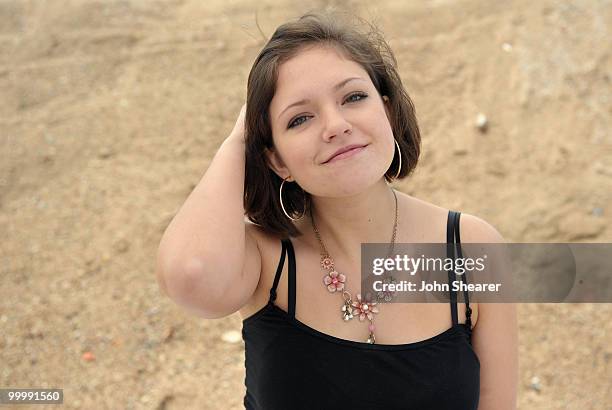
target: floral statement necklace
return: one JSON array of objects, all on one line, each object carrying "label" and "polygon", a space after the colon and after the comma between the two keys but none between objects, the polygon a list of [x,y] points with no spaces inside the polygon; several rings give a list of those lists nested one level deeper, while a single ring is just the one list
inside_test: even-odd
[{"label": "floral statement necklace", "polygon": [[[380,313],[377,305],[381,300],[390,301],[394,297],[388,292],[378,292],[376,297],[377,301],[371,301],[368,292],[368,297],[363,298],[359,292],[356,296],[357,300],[353,300],[351,293],[345,290],[346,276],[336,270],[334,262],[327,250],[316,227],[312,213],[312,206],[310,212],[312,226],[321,247],[321,267],[325,270],[329,271],[323,278],[323,282],[327,289],[330,293],[341,292],[344,301],[341,308],[342,318],[346,323],[355,316],[358,316],[360,321],[364,321],[367,318],[370,322],[368,328],[370,333],[366,343],[375,344],[375,335],[374,314]],[[395,217],[389,255],[393,252],[396,236],[398,215],[397,196],[394,189],[392,189],[395,200]],[[396,283],[394,278],[390,277],[386,282]]]}]

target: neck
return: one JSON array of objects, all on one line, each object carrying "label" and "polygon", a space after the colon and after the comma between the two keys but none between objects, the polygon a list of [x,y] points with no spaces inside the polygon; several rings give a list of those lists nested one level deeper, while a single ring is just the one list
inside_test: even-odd
[{"label": "neck", "polygon": [[[312,197],[312,211],[314,222],[327,251],[334,258],[345,257],[357,263],[361,259],[361,243],[389,243],[392,237],[395,220],[395,198],[392,188],[382,179],[364,191],[354,195],[342,197]],[[304,221],[303,231],[313,238],[318,249],[320,249],[320,245],[313,230],[310,217]]]}]

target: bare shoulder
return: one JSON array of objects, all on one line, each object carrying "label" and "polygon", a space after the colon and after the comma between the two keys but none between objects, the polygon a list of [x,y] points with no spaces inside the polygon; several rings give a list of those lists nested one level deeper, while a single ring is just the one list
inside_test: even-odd
[{"label": "bare shoulder", "polygon": [[[501,235],[490,223],[479,217],[461,211],[460,222],[460,226],[461,242],[482,243],[503,243],[505,241]],[[446,238],[445,234],[446,228],[446,218],[450,209],[448,209],[404,193],[399,193],[406,203],[407,211],[417,221],[436,221],[438,229],[440,228],[435,234],[438,238],[440,229],[445,233],[441,238]]]},{"label": "bare shoulder", "polygon": [[[413,217],[414,223],[410,226],[420,232],[420,238],[427,242],[441,242],[446,241],[447,218],[449,209],[437,205],[409,195],[401,193],[401,195],[407,208],[406,209]],[[465,212],[461,212],[460,219],[460,238],[462,243],[505,243],[505,240],[495,227],[482,218]],[[472,322],[474,327],[476,326],[481,310],[486,309],[486,304],[479,304],[474,302],[470,304],[472,311]]]},{"label": "bare shoulder", "polygon": [[[482,218],[466,213],[461,213],[460,222],[461,243],[506,243],[503,237],[498,231],[498,230]],[[483,303],[473,303],[473,325],[475,329],[479,321],[478,319],[491,304]]]},{"label": "bare shoulder", "polygon": [[491,224],[479,217],[461,212],[460,223],[461,241],[468,243],[504,243],[505,241],[501,234]]},{"label": "bare shoulder", "polygon": [[245,227],[246,233],[256,244],[260,254],[261,262],[260,278],[254,293],[251,298],[239,311],[240,315],[244,319],[250,316],[262,308],[267,302],[269,296],[268,292],[272,285],[274,279],[272,274],[274,261],[278,261],[282,250],[281,241],[282,238],[278,235],[270,232],[266,230],[262,227],[245,218]]}]

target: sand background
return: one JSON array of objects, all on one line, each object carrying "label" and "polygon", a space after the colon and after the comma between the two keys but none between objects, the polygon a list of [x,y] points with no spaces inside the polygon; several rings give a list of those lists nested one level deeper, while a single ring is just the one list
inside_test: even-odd
[{"label": "sand background", "polygon": [[[63,387],[66,408],[187,409],[240,409],[244,392],[243,342],[223,342],[223,333],[242,328],[239,315],[207,321],[190,315],[161,295],[153,273],[156,249],[165,227],[206,170],[217,148],[232,128],[244,99],[249,67],[263,44],[254,17],[268,37],[277,25],[312,8],[340,6],[377,21],[398,58],[400,75],[416,106],[423,139],[423,156],[414,176],[398,184],[399,189],[439,205],[476,215],[490,222],[510,242],[612,242],[612,171],[610,27],[612,12],[611,1],[446,1],[316,2],[262,1],[76,1],[0,0],[0,387]],[[612,337],[611,304],[525,304],[520,306],[520,409],[612,409]],[[486,134],[474,127],[477,114],[484,113],[490,122]]]}]

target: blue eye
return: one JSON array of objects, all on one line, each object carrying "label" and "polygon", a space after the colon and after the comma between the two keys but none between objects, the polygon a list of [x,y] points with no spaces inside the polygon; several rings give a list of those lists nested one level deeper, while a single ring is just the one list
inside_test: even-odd
[{"label": "blue eye", "polygon": [[348,100],[352,98],[353,97],[362,97],[357,100],[352,100],[355,101],[359,101],[364,99],[368,97],[368,95],[364,93],[356,93],[351,95],[346,99]]},{"label": "blue eye", "polygon": [[306,116],[300,116],[296,118],[289,124],[288,128],[293,128],[293,127],[301,125],[304,121],[298,121],[298,120],[306,118]]},{"label": "blue eye", "polygon": [[[350,102],[357,102],[365,99],[369,96],[365,93],[361,92],[357,92],[357,93],[352,94],[346,98],[345,102],[349,101]],[[299,120],[307,118],[309,116],[301,116],[294,118],[288,125],[287,129],[293,128],[300,125],[306,121],[297,121]],[[357,99],[353,99],[353,97],[361,97]]]}]

